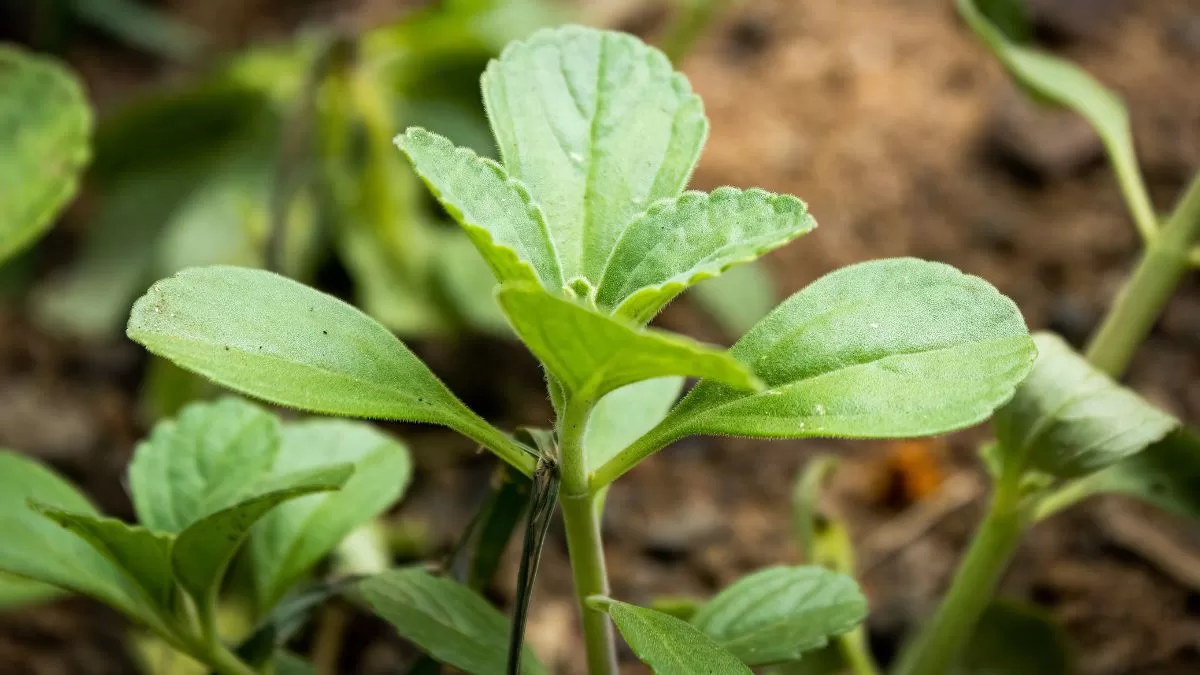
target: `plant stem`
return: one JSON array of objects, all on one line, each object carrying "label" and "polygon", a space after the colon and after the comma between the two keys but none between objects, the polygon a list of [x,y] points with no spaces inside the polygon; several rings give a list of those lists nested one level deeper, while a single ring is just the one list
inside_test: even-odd
[{"label": "plant stem", "polygon": [[614,635],[607,614],[591,607],[585,602],[589,596],[609,594],[599,517],[603,492],[589,489],[587,460],[583,442],[593,403],[587,400],[569,399],[560,418],[558,430],[562,485],[560,501],[574,583],[585,641],[588,675],[613,675],[617,672]]},{"label": "plant stem", "polygon": [[662,49],[672,63],[678,65],[693,49],[700,37],[718,14],[729,4],[729,0],[682,0],[678,9],[678,17],[669,29],[663,42]]},{"label": "plant stem", "polygon": [[561,504],[575,589],[580,610],[586,649],[587,666],[589,675],[613,675],[617,672],[614,636],[611,624],[606,614],[587,605],[586,600],[591,595],[609,595],[598,513],[594,496],[572,497],[564,492]]},{"label": "plant stem", "polygon": [[1164,227],[1150,242],[1138,262],[1132,275],[1121,290],[1113,306],[1086,352],[1087,359],[1096,367],[1114,377],[1119,377],[1127,367],[1134,353],[1149,333],[1175,288],[1190,266],[1189,249],[1200,233],[1200,174],[1197,174]]},{"label": "plant stem", "polygon": [[1027,527],[1030,519],[1019,498],[1019,486],[1016,480],[1008,480],[999,485],[987,513],[956,573],[950,589],[933,618],[916,642],[903,655],[895,672],[899,675],[940,675],[947,672],[960,653],[992,595],[1001,575]]},{"label": "plant stem", "polygon": [[879,670],[870,651],[862,624],[851,631],[837,637],[836,642],[853,675],[879,675]]}]

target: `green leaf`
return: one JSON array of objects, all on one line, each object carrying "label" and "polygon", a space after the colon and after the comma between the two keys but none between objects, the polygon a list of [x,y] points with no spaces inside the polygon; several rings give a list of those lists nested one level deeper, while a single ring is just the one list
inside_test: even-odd
[{"label": "green leaf", "polygon": [[555,378],[570,392],[581,399],[597,400],[609,392],[636,382],[673,375],[708,377],[742,389],[754,389],[758,382],[741,363],[722,350],[665,332],[640,329],[587,308],[573,301],[554,296],[533,284],[504,285],[499,292],[498,298],[515,331]]},{"label": "green leaf", "polygon": [[712,315],[726,335],[736,338],[742,336],[774,309],[778,301],[772,279],[762,263],[754,262],[731,268],[719,276],[699,284],[692,290],[691,295],[705,311]]},{"label": "green leaf", "polygon": [[[419,568],[403,568],[389,571],[361,582],[358,589],[376,613],[393,625],[402,637],[411,641],[441,662],[473,675],[504,675],[509,631],[509,621],[481,596],[462,585],[446,579],[433,576]],[[528,675],[546,672],[526,649],[521,672]]]},{"label": "green leaf", "polygon": [[39,603],[53,600],[65,592],[61,589],[53,586],[0,572],[0,612],[8,611]]},{"label": "green leaf", "polygon": [[174,586],[170,560],[174,536],[154,533],[144,527],[128,524],[116,519],[67,511],[31,501],[31,508],[78,536],[127,573],[159,607],[170,607]]},{"label": "green leaf", "polygon": [[406,447],[367,424],[336,420],[313,420],[285,425],[275,473],[321,468],[336,463],[354,464],[354,473],[341,490],[331,493],[311,495],[282,504],[265,516],[253,530],[250,543],[259,609],[271,607],[341,541],[356,528],[378,516],[399,499],[407,487],[411,474],[411,463]]},{"label": "green leaf", "polygon": [[507,321],[495,300],[496,279],[491,269],[468,237],[460,231],[444,230],[438,246],[436,277],[436,285],[464,324],[480,332],[511,339],[512,333]]},{"label": "green leaf", "polygon": [[[1021,85],[1050,101],[1070,108],[1085,118],[1096,130],[1106,148],[1135,221],[1144,235],[1155,230],[1157,220],[1138,167],[1127,110],[1119,98],[1074,64],[1039,51],[1013,44],[1005,34],[984,15],[974,0],[956,0],[958,11],[995,56]],[[992,5],[1000,0],[990,0]]]},{"label": "green leaf", "polygon": [[1101,471],[1075,480],[1045,498],[1038,512],[1039,519],[1093,495],[1104,494],[1122,494],[1136,497],[1162,509],[1187,518],[1200,519],[1200,434],[1193,429],[1183,428],[1175,431],[1163,439]]},{"label": "green leaf", "polygon": [[204,603],[212,598],[232,558],[253,525],[269,511],[285,501],[316,493],[337,490],[343,486],[354,472],[354,465],[339,464],[268,478],[254,489],[253,494],[236,505],[208,516],[193,524],[179,534],[172,552],[172,562],[177,580],[198,602]]},{"label": "green leaf", "polygon": [[1180,423],[1092,366],[1059,337],[1049,333],[1038,333],[1034,339],[1040,353],[1033,371],[1019,387],[1012,401],[995,414],[995,428],[1000,447],[999,460],[1007,470],[1023,471],[1033,469],[1061,478],[1073,478],[1100,470],[1140,451],[1164,437]]},{"label": "green leaf", "polygon": [[481,158],[468,148],[457,148],[450,140],[414,126],[395,139],[396,144],[409,158],[415,170],[438,200],[463,228],[491,267],[498,281],[535,281],[554,292],[560,290],[564,283],[557,256],[542,212],[522,183],[508,175],[504,168],[490,159]]},{"label": "green leaf", "polygon": [[316,675],[317,671],[314,667],[296,655],[281,650],[274,659],[274,671],[275,675]]},{"label": "green leaf", "polygon": [[1005,601],[995,601],[987,606],[966,646],[960,662],[953,671],[954,675],[1061,675],[1072,672],[1070,655],[1064,635],[1045,613],[1033,607]]},{"label": "green leaf", "polygon": [[497,452],[505,459],[531,474],[533,457],[462,404],[418,358],[382,326],[348,304],[279,275],[260,270],[215,266],[190,269],[156,283],[133,307],[127,334],[152,352],[238,391],[282,405],[328,414],[435,423],[451,427]]},{"label": "green leaf", "polygon": [[75,194],[79,175],[89,155],[88,139],[92,123],[91,115],[81,86],[75,77],[56,61],[0,44],[0,158],[0,236],[0,263],[30,244],[50,226],[59,212]]},{"label": "green leaf", "polygon": [[785,301],[729,350],[731,355],[748,364],[767,385],[767,391],[747,393],[704,380],[638,445],[657,448],[690,434],[743,435],[757,437],[808,437],[889,438],[934,435],[978,423],[1009,398],[1031,367],[1036,352],[1017,307],[982,279],[965,275],[950,266],[912,259],[892,259],[852,265],[825,276]]},{"label": "green leaf", "polygon": [[588,422],[584,443],[588,466],[599,467],[661,421],[677,401],[685,380],[679,376],[646,380],[620,388],[604,396],[593,410]]},{"label": "green leaf", "polygon": [[617,243],[598,285],[596,302],[602,308],[638,323],[646,323],[681,292],[703,280],[717,276],[730,267],[751,261],[814,229],[816,224],[802,201],[789,195],[775,195],[758,189],[744,190],[723,186],[712,193],[688,192],[674,200],[657,203],[630,224]]},{"label": "green leaf", "polygon": [[1010,40],[1017,43],[1027,42],[1032,36],[1032,27],[1028,9],[1024,0],[975,0],[979,11],[999,30]]},{"label": "green leaf", "polygon": [[98,515],[94,508],[79,491],[42,464],[7,451],[0,451],[0,572],[44,583],[93,597],[135,618],[147,621],[146,599],[140,588],[111,561],[78,536],[29,508],[28,501],[33,500],[52,507],[81,514]]},{"label": "green leaf", "polygon": [[833,637],[847,632],[864,620],[867,613],[867,602],[851,577],[818,567],[776,567],[759,571],[741,579],[722,591],[700,609],[692,619],[693,625],[748,665],[754,666],[799,659],[803,653],[822,647]]},{"label": "green leaf", "polygon": [[591,598],[588,602],[608,613],[626,641],[638,657],[659,675],[693,675],[697,673],[709,673],[725,675],[746,674],[753,672],[735,656],[721,647],[699,630],[686,622],[667,614],[605,598]]},{"label": "green leaf", "polygon": [[630,35],[573,26],[538,31],[526,41],[510,44],[498,60],[490,63],[483,77],[484,102],[508,173],[526,185],[545,214],[567,281],[581,275],[597,282],[614,246],[632,219],[659,199],[677,196],[686,184],[708,132],[701,102],[682,75],[674,72],[665,55]]},{"label": "green leaf", "polygon": [[165,420],[155,426],[148,439],[138,444],[129,467],[130,488],[140,523],[151,530],[177,534],[201,519],[239,503],[267,473],[275,462],[280,442],[280,427],[275,416],[253,404],[234,398],[228,398],[213,402],[200,402],[186,406],[174,420]]}]

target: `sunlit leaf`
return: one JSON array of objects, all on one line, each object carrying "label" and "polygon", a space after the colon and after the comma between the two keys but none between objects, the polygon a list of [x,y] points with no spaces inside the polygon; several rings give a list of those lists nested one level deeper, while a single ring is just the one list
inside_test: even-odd
[{"label": "sunlit leaf", "polygon": [[701,102],[682,75],[674,72],[664,54],[629,35],[574,26],[539,31],[525,41],[511,44],[489,66],[483,78],[484,100],[507,172],[524,183],[544,212],[567,280],[583,275],[597,283],[615,244],[632,219],[660,198],[675,197],[685,186],[708,133]]},{"label": "sunlit leaf", "polygon": [[1157,408],[1091,365],[1060,338],[1050,333],[1039,333],[1034,338],[1039,354],[1035,367],[1027,379],[1022,382],[1011,402],[996,413],[995,428],[999,445],[999,461],[1009,470],[1035,469],[1062,478],[1078,477],[1100,470],[1140,451],[1162,438],[1179,424],[1173,417]]},{"label": "sunlit leaf", "polygon": [[733,654],[724,649],[689,623],[664,613],[609,599],[590,599],[590,603],[607,612],[635,654],[658,675],[693,675],[697,673],[719,673],[723,675],[749,674],[753,672]]},{"label": "sunlit leaf", "polygon": [[688,192],[675,200],[659,202],[631,223],[618,241],[597,288],[596,302],[602,308],[639,323],[647,322],[675,297],[687,288],[739,264],[753,261],[762,255],[812,230],[816,225],[803,202],[789,195],[775,195],[758,189],[746,190],[724,187],[710,193]]}]

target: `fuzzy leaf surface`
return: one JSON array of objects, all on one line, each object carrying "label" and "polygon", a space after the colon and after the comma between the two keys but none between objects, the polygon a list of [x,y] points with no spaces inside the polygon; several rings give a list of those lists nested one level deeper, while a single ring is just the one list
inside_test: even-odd
[{"label": "fuzzy leaf surface", "polygon": [[659,199],[677,196],[684,189],[708,133],[701,100],[693,93],[684,75],[674,72],[666,56],[628,34],[572,26],[541,30],[525,41],[512,43],[488,67],[483,78],[484,102],[508,174],[523,182],[543,209],[567,280],[581,275],[597,283],[614,246],[633,218]]},{"label": "fuzzy leaf surface", "polygon": [[804,653],[824,646],[830,638],[848,631],[866,619],[867,601],[852,578],[820,567],[775,567],[756,572],[737,581],[719,593],[699,610],[692,619],[692,624],[748,665],[755,666],[800,659]]},{"label": "fuzzy leaf surface", "polygon": [[803,201],[789,195],[775,195],[759,189],[743,190],[723,186],[711,193],[687,192],[674,200],[658,202],[632,222],[618,241],[598,285],[596,301],[600,307],[637,323],[646,323],[682,291],[704,280],[717,276],[730,267],[751,261],[814,229],[816,224]]},{"label": "fuzzy leaf surface", "polygon": [[1035,350],[1017,306],[982,279],[965,275],[950,266],[913,259],[891,259],[852,265],[831,273],[787,299],[729,350],[766,384],[766,390],[748,394],[711,381],[702,381],[642,442],[657,448],[690,434],[740,435],[758,437],[812,437],[887,438],[934,435],[978,423],[1011,397],[1016,386],[1031,369]]},{"label": "fuzzy leaf surface", "polygon": [[589,466],[597,467],[602,465],[663,419],[678,399],[684,384],[684,379],[679,376],[646,380],[617,389],[604,396],[592,411],[584,440],[584,446]]},{"label": "fuzzy leaf surface", "polygon": [[665,613],[613,600],[605,600],[599,603],[609,615],[625,640],[641,661],[649,666],[657,675],[692,675],[696,673],[709,673],[725,675],[749,674],[753,672],[733,654],[723,648],[691,624]]},{"label": "fuzzy leaf surface", "polygon": [[674,375],[707,377],[743,389],[753,389],[759,384],[748,369],[723,350],[666,332],[640,329],[587,308],[573,301],[555,296],[532,284],[504,286],[497,296],[516,333],[567,391],[578,397],[595,400],[616,389],[640,381]]},{"label": "fuzzy leaf surface", "polygon": [[79,80],[56,61],[5,45],[0,45],[0,158],[0,259],[0,263],[30,244],[48,228],[60,211],[76,192],[79,175],[89,156],[88,140],[92,123],[91,114]]},{"label": "fuzzy leaf surface", "polygon": [[0,612],[13,610],[43,602],[51,601],[65,592],[61,589],[47,584],[0,572]]},{"label": "fuzzy leaf surface", "polygon": [[279,457],[273,471],[277,476],[292,471],[319,469],[334,464],[352,464],[356,470],[341,490],[297,498],[279,505],[255,526],[249,542],[260,609],[273,607],[285,593],[358,526],[375,518],[400,498],[408,486],[412,469],[408,450],[404,445],[367,424],[338,420],[312,420],[284,425]]},{"label": "fuzzy leaf surface", "polygon": [[1034,337],[1040,354],[1032,373],[1018,388],[1013,400],[996,414],[995,423],[1001,464],[1016,463],[1019,470],[1034,469],[1062,478],[1079,477],[1102,469],[1136,453],[1162,438],[1179,425],[1178,421],[1093,367],[1058,336],[1040,332]]},{"label": "fuzzy leaf surface", "polygon": [[[439,661],[471,675],[504,675],[509,634],[509,623],[506,617],[479,595],[465,586],[444,578],[436,577],[418,568],[403,568],[388,571],[359,583],[358,589],[376,613],[393,625],[402,637],[411,641]],[[522,660],[521,674],[538,675],[546,672],[528,651]]]},{"label": "fuzzy leaf surface", "polygon": [[171,569],[171,550],[174,537],[170,535],[156,534],[141,526],[127,524],[117,519],[67,511],[32,501],[31,506],[37,511],[63,528],[80,537],[121,569],[144,590],[148,597],[161,607],[169,607],[174,584]]},{"label": "fuzzy leaf surface", "polygon": [[269,470],[276,460],[280,441],[279,423],[274,415],[251,403],[232,397],[213,402],[199,402],[186,406],[174,420],[165,420],[156,425],[147,440],[139,443],[129,467],[129,482],[139,522],[150,530],[176,534],[203,518],[238,503]]},{"label": "fuzzy leaf surface", "polygon": [[127,334],[153,352],[238,391],[285,406],[336,415],[424,422],[446,425],[494,449],[500,433],[464,406],[412,352],[378,323],[350,305],[294,281],[266,271],[223,266],[190,269],[156,283],[133,307]]},{"label": "fuzzy leaf surface", "polygon": [[564,283],[556,252],[544,216],[525,185],[508,175],[504,168],[492,160],[480,157],[470,149],[457,147],[448,139],[414,126],[395,139],[397,146],[407,155],[415,170],[441,204],[462,227],[488,263],[499,282],[534,281],[556,292]]},{"label": "fuzzy leaf surface", "polygon": [[354,472],[354,465],[338,464],[268,478],[255,487],[253,494],[238,504],[210,515],[193,524],[179,534],[172,552],[172,563],[177,580],[199,602],[204,602],[215,593],[232,558],[255,523],[274,507],[288,500],[341,488]]},{"label": "fuzzy leaf surface", "polygon": [[94,516],[100,515],[79,491],[51,470],[39,463],[11,452],[0,450],[0,571],[26,579],[34,580],[93,597],[135,618],[143,618],[146,599],[140,588],[111,561],[81,538],[29,507],[30,500],[62,510]]}]

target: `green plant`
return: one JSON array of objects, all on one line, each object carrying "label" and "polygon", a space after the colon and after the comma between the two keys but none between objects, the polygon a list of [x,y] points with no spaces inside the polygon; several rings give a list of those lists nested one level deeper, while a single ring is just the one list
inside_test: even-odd
[{"label": "green plant", "polygon": [[321,588],[301,590],[316,565],[355,528],[379,515],[403,495],[411,471],[407,448],[365,424],[338,420],[306,420],[281,424],[272,413],[235,398],[184,407],[177,419],[161,422],[136,450],[128,469],[128,482],[139,524],[133,525],[101,515],[73,486],[44,466],[7,451],[0,452],[0,571],[23,581],[13,585],[13,594],[0,589],[0,601],[7,605],[38,599],[63,590],[88,595],[114,607],[173,647],[224,675],[258,672],[274,659],[279,635],[261,629],[235,653],[224,644],[217,625],[217,600],[236,554],[252,589],[254,615],[272,630],[288,616],[331,593]]},{"label": "green plant", "polygon": [[1200,436],[1117,382],[1186,271],[1200,262],[1200,173],[1195,176],[1168,217],[1155,214],[1138,168],[1127,112],[1120,99],[1076,66],[1019,43],[1025,31],[1021,3],[957,0],[958,11],[997,59],[1024,88],[1041,100],[1070,108],[1088,120],[1102,139],[1145,250],[1083,356],[1076,353],[1062,340],[1048,333],[1036,336],[1040,355],[1031,376],[1019,387],[1013,401],[997,412],[993,425],[997,440],[984,448],[982,456],[996,483],[989,508],[940,608],[905,653],[896,671],[902,675],[939,675],[951,670],[991,597],[994,588],[1023,534],[1040,520],[1088,496],[1101,493],[1127,493],[1191,518],[1200,516]]},{"label": "green plant", "polygon": [[[465,406],[390,331],[347,304],[271,272],[224,266],[193,268],[158,282],[133,307],[127,334],[152,352],[235,390],[285,406],[336,415],[423,422],[448,426],[481,444],[524,475],[550,477],[535,484],[534,504],[555,488],[565,527],[591,673],[615,672],[611,617],[638,655],[661,673],[748,672],[748,666],[793,659],[863,619],[865,604],[851,581],[833,572],[801,567],[759,572],[723,591],[691,623],[611,599],[598,523],[608,486],[644,459],[689,434],[724,434],[767,438],[924,436],[979,423],[1005,402],[1032,366],[1036,351],[1016,306],[985,282],[940,264],[905,258],[864,263],[832,273],[783,302],[728,351],[644,326],[686,288],[802,236],[816,227],[804,203],[793,197],[727,187],[706,193],[683,192],[708,130],[700,101],[661,53],[624,34],[564,26],[511,45],[485,71],[482,91],[503,162],[493,162],[424,129],[411,128],[395,140],[421,178],[465,231],[500,283],[495,298],[513,330],[543,365],[556,418],[551,429],[529,431],[530,444],[502,432]],[[361,597],[404,635],[437,659],[469,673],[501,673],[508,653],[508,621],[470,588],[406,567],[374,576],[356,586]],[[683,377],[702,380],[676,405]],[[539,544],[534,536],[524,561],[531,575]],[[533,656],[525,656],[521,672],[542,672]]]}]

